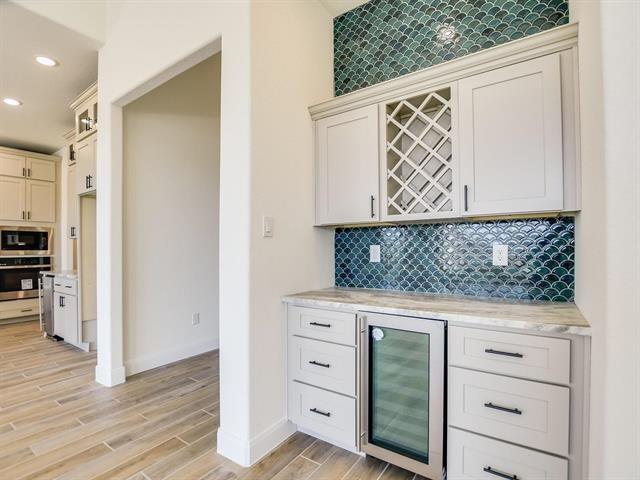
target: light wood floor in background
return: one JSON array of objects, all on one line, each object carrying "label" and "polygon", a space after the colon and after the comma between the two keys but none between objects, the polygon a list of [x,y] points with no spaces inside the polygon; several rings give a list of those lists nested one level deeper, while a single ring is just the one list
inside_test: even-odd
[{"label": "light wood floor in background", "polygon": [[0,326],[0,479],[131,480],[358,480],[417,480],[423,478],[372,458],[363,458],[298,432],[252,468],[242,468],[216,454],[216,432],[219,424],[218,395],[218,352],[202,355],[130,377],[126,383],[110,389],[94,383],[95,353],[87,354],[62,342],[56,343],[42,338],[36,322]]}]

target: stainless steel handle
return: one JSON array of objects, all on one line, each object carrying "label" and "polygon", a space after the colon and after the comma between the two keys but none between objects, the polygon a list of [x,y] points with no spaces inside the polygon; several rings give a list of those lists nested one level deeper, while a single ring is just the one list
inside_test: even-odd
[{"label": "stainless steel handle", "polygon": [[522,415],[522,411],[516,408],[510,408],[497,405],[494,404],[490,402],[486,402],[488,403],[484,403],[484,407],[504,412],[518,415]]},{"label": "stainless steel handle", "polygon": [[374,206],[375,197],[372,194],[370,197],[371,219],[375,217]]},{"label": "stainless steel handle", "polygon": [[321,363],[314,360],[307,362],[312,365],[319,366],[325,368],[330,368],[330,364]]},{"label": "stainless steel handle", "polygon": [[483,471],[492,475],[494,475],[498,477],[510,480],[519,480],[517,476],[518,475],[512,474],[514,475],[504,473],[494,469],[490,466],[488,466],[483,468]]},{"label": "stainless steel handle", "polygon": [[326,412],[319,410],[316,408],[311,408],[310,411],[317,414],[327,417],[331,417],[331,413],[330,412]]},{"label": "stainless steel handle", "polygon": [[0,266],[0,270],[19,269],[40,269],[44,267],[51,267],[51,265],[49,264],[24,265],[4,265],[4,264]]},{"label": "stainless steel handle", "polygon": [[464,185],[464,210],[467,211],[468,211],[468,186],[466,185]]},{"label": "stainless steel handle", "polygon": [[491,349],[492,348],[484,349],[485,353],[504,356],[505,356],[517,358],[523,358],[523,354],[514,352],[509,352]]}]

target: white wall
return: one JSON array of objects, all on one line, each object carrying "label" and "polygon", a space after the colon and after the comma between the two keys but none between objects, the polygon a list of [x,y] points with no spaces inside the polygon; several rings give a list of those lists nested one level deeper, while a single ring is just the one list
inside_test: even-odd
[{"label": "white wall", "polygon": [[576,232],[576,302],[593,327],[592,350],[590,461],[590,479],[640,479],[640,274],[640,150],[638,142],[638,129],[640,117],[640,3],[611,0],[571,0],[571,18],[580,22],[580,66],[583,192],[582,212],[578,216]]},{"label": "white wall", "polygon": [[[288,293],[330,286],[334,284],[333,231],[314,228],[314,175],[312,125],[307,107],[333,96],[332,18],[318,2],[262,2],[252,8],[252,173],[251,196],[252,207],[251,254],[251,409],[252,461],[261,455],[260,434],[266,431],[276,432],[279,425],[285,424],[286,384],[284,353],[286,349],[286,333],[281,296]],[[272,215],[274,219],[274,238],[262,238],[262,215]]]},{"label": "white wall", "polygon": [[[128,375],[218,348],[218,261],[220,105],[220,55],[218,54],[177,76],[123,108],[124,140],[124,285],[124,359]],[[200,313],[200,324],[192,326],[193,313]]]}]

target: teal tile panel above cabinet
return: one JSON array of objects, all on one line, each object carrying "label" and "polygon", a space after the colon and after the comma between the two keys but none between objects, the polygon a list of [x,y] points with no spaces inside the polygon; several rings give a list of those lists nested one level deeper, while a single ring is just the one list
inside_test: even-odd
[{"label": "teal tile panel above cabinet", "polygon": [[567,0],[372,0],[334,19],[334,71],[335,95],[338,96],[488,48],[566,24],[569,20]]}]

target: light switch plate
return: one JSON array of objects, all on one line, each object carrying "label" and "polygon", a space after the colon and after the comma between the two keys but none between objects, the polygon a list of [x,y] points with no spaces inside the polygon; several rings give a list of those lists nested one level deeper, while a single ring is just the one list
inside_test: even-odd
[{"label": "light switch plate", "polygon": [[265,215],[264,217],[263,215],[263,236],[264,238],[268,238],[273,237],[273,226],[274,222],[272,216]]},{"label": "light switch plate", "polygon": [[199,324],[200,322],[200,314],[198,313],[193,313],[192,316],[192,325],[194,326]]},{"label": "light switch plate", "polygon": [[493,244],[493,262],[492,262],[494,266],[508,266],[508,245],[497,244]]},{"label": "light switch plate", "polygon": [[370,248],[370,262],[373,263],[377,263],[381,262],[381,252],[380,245],[371,245]]}]

